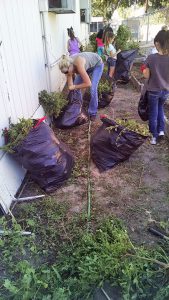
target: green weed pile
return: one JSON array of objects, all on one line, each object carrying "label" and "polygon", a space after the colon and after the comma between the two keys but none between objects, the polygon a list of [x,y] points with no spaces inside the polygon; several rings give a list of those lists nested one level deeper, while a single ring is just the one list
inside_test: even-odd
[{"label": "green weed pile", "polygon": [[115,122],[117,122],[117,125],[113,126],[111,126],[107,127],[107,130],[118,130],[116,129],[120,126],[119,125],[124,127],[124,129],[119,133],[122,134],[122,132],[126,130],[130,130],[135,132],[141,135],[145,136],[149,136],[149,132],[147,124],[142,124],[133,119],[115,119]]},{"label": "green weed pile", "polygon": [[64,93],[58,92],[53,92],[49,93],[45,90],[44,90],[39,93],[39,103],[43,106],[45,113],[49,116],[53,116],[58,117],[61,112],[63,108],[68,102],[63,94]]},{"label": "green weed pile", "polygon": [[99,95],[103,93],[110,93],[111,91],[111,84],[106,80],[102,81],[104,80],[100,80],[98,87],[98,91]]},{"label": "green weed pile", "polygon": [[[0,287],[1,285],[0,299],[29,300],[49,300],[60,299],[58,300],[92,299],[93,292],[97,287],[101,286],[106,279],[116,288],[121,291],[121,299],[129,300],[134,299],[143,299],[164,300],[169,298],[169,279],[168,275],[169,269],[169,245],[167,242],[157,249],[152,250],[134,246],[131,242],[127,233],[124,227],[119,220],[109,218],[101,221],[92,219],[90,232],[86,230],[86,216],[76,217],[72,219],[66,217],[67,213],[67,208],[65,204],[58,204],[50,198],[31,204],[24,204],[19,206],[19,210],[15,212],[18,223],[14,220],[1,219],[1,225],[5,232],[0,241],[0,254],[1,268]],[[21,230],[27,230],[32,232],[31,236],[25,236],[21,235]]]},{"label": "green weed pile", "polygon": [[7,152],[12,153],[15,146],[17,146],[27,135],[32,128],[33,126],[33,120],[31,119],[27,119],[21,118],[17,124],[10,124],[9,128],[4,130],[2,135],[4,136],[5,140],[5,144],[4,146],[0,148],[1,149]]}]

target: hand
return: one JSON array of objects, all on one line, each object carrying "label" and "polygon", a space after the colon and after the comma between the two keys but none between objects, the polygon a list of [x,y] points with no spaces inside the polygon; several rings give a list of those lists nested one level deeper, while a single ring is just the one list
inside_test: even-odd
[{"label": "hand", "polygon": [[71,85],[68,87],[70,91],[75,90],[75,85]]},{"label": "hand", "polygon": [[120,49],[116,52],[120,53],[121,51],[121,49]]}]

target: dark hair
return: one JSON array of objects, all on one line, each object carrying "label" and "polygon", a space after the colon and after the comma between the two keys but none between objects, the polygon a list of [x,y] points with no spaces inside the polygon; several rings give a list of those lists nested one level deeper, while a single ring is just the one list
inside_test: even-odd
[{"label": "dark hair", "polygon": [[72,39],[70,40],[74,40],[75,36],[74,33],[72,26],[69,28],[67,28],[68,34],[68,36]]},{"label": "dark hair", "polygon": [[96,37],[102,39],[103,35],[103,29],[100,29],[99,32],[98,32]]},{"label": "dark hair", "polygon": [[160,30],[157,34],[154,39],[154,45],[155,43],[159,43],[159,44],[163,53],[164,54],[165,54],[169,55],[169,30],[165,31],[167,30]]}]

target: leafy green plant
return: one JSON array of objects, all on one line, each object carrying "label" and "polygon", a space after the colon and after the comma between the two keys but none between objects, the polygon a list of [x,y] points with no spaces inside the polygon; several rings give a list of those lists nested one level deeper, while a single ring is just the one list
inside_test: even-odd
[{"label": "leafy green plant", "polygon": [[130,40],[127,44],[126,50],[135,49],[139,49],[139,42],[133,41],[135,40]]},{"label": "leafy green plant", "polygon": [[14,147],[16,147],[26,136],[29,132],[33,126],[33,120],[31,119],[27,119],[21,118],[17,124],[10,124],[9,128],[8,129],[6,128],[4,129],[2,135],[4,136],[6,145],[0,148],[1,149],[7,152],[12,153],[14,152]]},{"label": "leafy green plant", "polygon": [[96,52],[97,51],[97,47],[96,40],[97,33],[94,33],[89,36],[90,45],[92,46],[93,52]]},{"label": "leafy green plant", "polygon": [[116,45],[117,49],[125,50],[126,49],[126,45],[127,43],[131,38],[131,32],[128,26],[127,26],[123,24],[121,25],[120,25],[117,31],[116,41]]},{"label": "leafy green plant", "polygon": [[137,133],[142,135],[147,136],[149,135],[149,132],[147,124],[142,124],[133,119],[116,119],[115,121],[120,125],[125,127],[126,129],[137,132]]},{"label": "leafy green plant", "polygon": [[134,41],[132,38],[132,35],[129,27],[123,24],[121,25],[120,25],[117,31],[116,41],[116,45],[117,49],[126,50],[139,48],[139,43]]},{"label": "leafy green plant", "polygon": [[49,115],[49,116],[53,116],[58,117],[61,112],[63,108],[68,102],[68,100],[66,100],[63,94],[64,93],[58,92],[53,92],[49,93],[45,90],[44,90],[39,93],[39,102],[43,107],[45,111],[45,113]]},{"label": "leafy green plant", "polygon": [[101,94],[104,92],[107,93],[111,92],[111,84],[106,80],[102,81],[104,80],[100,80],[98,87],[98,93]]},{"label": "leafy green plant", "polygon": [[[0,237],[0,255],[1,265],[4,271],[0,279],[0,287],[1,285],[0,297],[4,300],[10,299],[19,300],[30,300],[34,299],[39,300],[48,300],[57,299],[64,300],[91,299],[93,292],[96,287],[102,286],[103,282],[107,280],[121,291],[121,299],[127,300],[134,299],[138,300],[143,299],[167,300],[169,296],[169,291],[168,287],[169,283],[168,273],[169,267],[169,259],[168,254],[169,248],[168,241],[160,247],[152,250],[141,247],[136,247],[132,244],[126,231],[123,225],[119,220],[110,218],[99,221],[95,220],[95,224],[90,223],[90,231],[86,231],[86,216],[78,217],[66,220],[66,215],[67,207],[63,204],[58,204],[49,197],[37,203],[24,204],[17,215],[20,225],[16,221],[3,218],[0,221],[1,226],[4,230],[4,234]],[[22,236],[21,231],[23,228],[32,232],[32,236]]]}]

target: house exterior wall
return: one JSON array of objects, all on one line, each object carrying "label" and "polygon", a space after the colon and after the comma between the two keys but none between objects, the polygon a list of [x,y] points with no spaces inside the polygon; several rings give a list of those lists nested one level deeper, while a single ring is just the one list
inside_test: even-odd
[{"label": "house exterior wall", "polygon": [[[51,83],[51,88],[50,86],[51,91],[62,90],[65,83],[65,76],[60,73],[58,66],[61,56],[68,53],[67,48],[67,43],[69,38],[67,32],[67,28],[73,27],[76,36],[79,38],[83,45],[85,45],[88,43],[89,29],[89,23],[80,23],[80,1],[76,0],[76,14],[59,14],[44,12],[43,15],[45,26],[45,30],[46,34],[45,35],[47,47],[48,59],[48,64],[50,69]],[[86,6],[88,2],[89,4],[88,0],[86,0]]]},{"label": "house exterior wall", "polygon": [[[87,41],[88,35],[88,24],[80,23],[80,1],[76,0],[76,14],[57,14],[46,12],[40,12],[38,0],[6,0],[0,2],[0,109],[1,113],[0,124],[0,132],[6,127],[8,128],[10,122],[14,123],[18,122],[18,118],[40,117],[44,115],[43,109],[39,107],[38,94],[41,90],[56,91],[62,90],[65,83],[65,76],[59,71],[58,64],[62,54],[66,52],[66,47],[68,38],[67,33],[67,28],[72,26],[76,34],[82,42]],[[20,185],[25,175],[25,170],[7,154],[4,154],[0,149],[0,204],[4,211],[7,212],[12,200]],[[4,138],[0,135],[0,146],[4,145]]]}]

